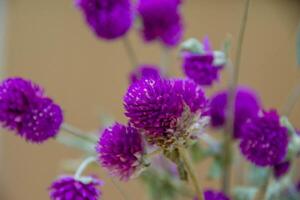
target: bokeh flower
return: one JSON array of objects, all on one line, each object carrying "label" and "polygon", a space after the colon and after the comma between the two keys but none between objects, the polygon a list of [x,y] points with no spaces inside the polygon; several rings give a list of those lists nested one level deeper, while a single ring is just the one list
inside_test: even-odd
[{"label": "bokeh flower", "polygon": [[273,171],[274,177],[278,179],[285,175],[289,170],[290,168],[290,161],[285,161],[274,165],[273,167]]},{"label": "bokeh flower", "polygon": [[162,74],[159,67],[158,66],[145,64],[146,65],[141,65],[133,70],[130,75],[130,83],[133,83],[139,80],[146,78],[156,79],[161,77],[162,75]]},{"label": "bokeh flower", "polygon": [[50,138],[55,137],[63,120],[62,109],[49,98],[45,96],[42,89],[37,85],[31,81],[20,78],[7,78],[0,86],[0,121],[3,126],[9,128],[28,141],[36,143],[40,143]]},{"label": "bokeh flower", "polygon": [[77,180],[75,179],[71,176],[63,176],[53,182],[49,189],[50,191],[50,196],[51,200],[83,200],[98,200],[101,196],[101,191],[96,187],[102,186],[103,182],[98,179],[94,177],[89,177],[85,181],[81,180]]},{"label": "bokeh flower", "polygon": [[112,126],[104,130],[97,145],[96,149],[99,154],[99,160],[102,166],[108,170],[111,174],[117,176],[122,180],[127,180],[138,173],[143,168],[143,164],[142,157],[144,155],[145,151],[141,135],[139,133],[136,129],[130,126],[125,126],[117,123]]},{"label": "bokeh flower", "polygon": [[[205,190],[204,195],[204,200],[229,200],[231,199],[224,194],[224,193],[212,190]],[[197,196],[196,198],[195,196],[194,200],[198,200]]]},{"label": "bokeh flower", "polygon": [[130,28],[133,22],[133,12],[131,2],[130,0],[113,0],[115,1],[107,0],[76,0],[76,4],[83,14],[85,18],[87,23],[94,32],[98,37],[110,40],[118,38],[124,36]]},{"label": "bokeh flower", "polygon": [[182,21],[180,13],[180,7],[181,1],[177,0],[139,0],[138,2],[137,9],[142,21],[142,34],[145,41],[148,42],[155,40],[158,40],[166,46],[169,47],[176,46],[180,41],[182,37],[183,33],[183,28]]},{"label": "bokeh flower", "polygon": [[[240,138],[243,133],[242,126],[246,121],[252,117],[256,116],[260,108],[260,102],[258,97],[254,91],[248,88],[242,87],[238,87],[236,93],[234,112],[234,132],[233,134],[234,138]],[[224,126],[226,121],[226,111],[228,94],[227,90],[218,92],[211,98],[209,114],[211,119],[211,126],[215,128],[219,128]]]},{"label": "bokeh flower", "polygon": [[280,124],[280,120],[278,115],[275,110],[268,111],[270,112],[263,111],[259,113],[256,117],[252,117],[248,122],[243,125],[243,134],[241,138],[240,147],[242,154],[250,161],[256,165],[264,167],[268,166],[272,166],[278,164],[283,161],[285,157],[287,152],[288,142],[288,136],[287,129]]},{"label": "bokeh flower", "polygon": [[193,81],[183,80],[151,79],[145,79],[132,84],[129,88],[124,98],[125,114],[129,119],[130,123],[146,136],[146,138],[150,144],[155,144],[166,149],[176,142],[184,142],[189,135],[200,128],[204,126],[205,121],[201,114],[205,111],[206,99],[202,90]]}]

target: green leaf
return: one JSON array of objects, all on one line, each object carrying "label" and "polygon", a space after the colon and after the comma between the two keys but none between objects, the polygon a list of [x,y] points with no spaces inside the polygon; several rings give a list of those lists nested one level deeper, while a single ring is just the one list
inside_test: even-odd
[{"label": "green leaf", "polygon": [[210,168],[209,172],[208,177],[212,179],[219,179],[221,177],[222,173],[222,168],[221,161],[217,159],[215,159]]},{"label": "green leaf", "polygon": [[262,185],[266,180],[269,172],[269,168],[255,167],[257,166],[251,165],[250,168],[249,172],[247,177],[250,183],[251,184],[258,187]]},{"label": "green leaf", "polygon": [[203,44],[196,39],[195,38],[191,38],[185,41],[181,44],[181,48],[180,49],[184,51],[185,50],[187,50],[194,53],[198,53],[200,54],[204,53],[204,49]]}]

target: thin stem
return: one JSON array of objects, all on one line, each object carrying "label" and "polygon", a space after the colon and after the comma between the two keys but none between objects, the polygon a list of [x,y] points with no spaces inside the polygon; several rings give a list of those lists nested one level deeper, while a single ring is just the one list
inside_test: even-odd
[{"label": "thin stem", "polygon": [[191,162],[187,154],[186,149],[182,147],[178,147],[179,152],[182,159],[188,172],[189,176],[190,176],[192,181],[195,188],[196,194],[198,198],[198,200],[204,200],[202,188],[200,186],[199,182],[195,173],[195,171]]},{"label": "thin stem", "polygon": [[123,199],[124,200],[129,200],[129,199],[127,195],[115,181],[111,176],[110,179],[115,188],[116,188],[121,195]]},{"label": "thin stem", "polygon": [[123,44],[125,48],[127,55],[132,66],[134,68],[138,66],[138,62],[137,57],[135,53],[134,49],[128,37],[129,36],[124,36],[123,39]]},{"label": "thin stem", "polygon": [[75,179],[79,179],[83,172],[87,167],[88,165],[98,160],[94,157],[89,157],[85,159],[80,165],[76,171],[75,176],[74,175]]},{"label": "thin stem", "polygon": [[[231,80],[229,84],[228,105],[227,110],[227,118],[225,127],[224,142],[224,169],[222,179],[222,187],[224,192],[229,196],[230,188],[231,165],[232,143],[232,138],[234,119],[234,115],[235,95],[236,89],[238,82],[239,72],[242,53],[242,50],[244,38],[248,17],[249,8],[250,4],[250,0],[245,0],[245,7],[240,30],[238,38],[236,58],[234,64],[235,68],[232,75]],[[230,63],[226,64],[230,66]]]},{"label": "thin stem", "polygon": [[161,46],[161,67],[163,74],[168,75],[168,68],[170,65],[170,49],[162,45]]},{"label": "thin stem", "polygon": [[74,136],[89,142],[95,143],[95,141],[87,136],[86,137],[86,133],[79,129],[69,124],[65,123],[63,123],[61,127],[61,131],[62,130],[68,133],[69,133]]},{"label": "thin stem", "polygon": [[292,112],[300,97],[300,82],[299,80],[296,86],[295,86],[288,96],[287,102],[285,104],[283,108],[283,114],[287,116],[290,116]]}]

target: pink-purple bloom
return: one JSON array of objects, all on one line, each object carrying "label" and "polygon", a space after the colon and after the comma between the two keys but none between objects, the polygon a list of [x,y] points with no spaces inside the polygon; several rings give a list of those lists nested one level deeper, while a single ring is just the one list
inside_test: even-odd
[{"label": "pink-purple bloom", "polygon": [[212,50],[208,38],[205,38],[203,42],[203,52],[197,52],[185,51],[182,53],[183,59],[183,68],[185,75],[189,78],[193,80],[198,84],[204,86],[210,86],[216,81],[219,79],[219,74],[221,70],[223,67],[224,63],[217,63],[214,61],[218,58],[214,57],[216,56]]},{"label": "pink-purple bloom", "polygon": [[287,129],[280,124],[280,118],[275,110],[268,111],[270,112],[264,111],[260,112],[257,116],[251,118],[248,122],[243,125],[243,134],[241,138],[240,147],[242,154],[250,161],[256,165],[264,167],[268,166],[272,166],[278,164],[283,161],[287,153],[288,141],[288,136]]},{"label": "pink-purple bloom", "polygon": [[162,75],[162,74],[159,67],[154,65],[144,64],[145,65],[141,65],[133,70],[130,75],[130,83],[133,83],[139,80],[146,78],[157,79],[161,77]]},{"label": "pink-purple bloom", "polygon": [[285,161],[274,165],[273,167],[273,171],[274,177],[278,179],[285,175],[289,171],[290,167],[290,161]]},{"label": "pink-purple bloom", "polygon": [[99,160],[102,166],[108,170],[112,175],[117,176],[122,180],[126,181],[141,170],[143,166],[142,157],[145,151],[141,135],[139,133],[136,129],[130,126],[125,126],[117,123],[112,126],[104,130],[101,136],[96,149],[99,154]]},{"label": "pink-purple bloom", "polygon": [[40,143],[50,138],[55,137],[63,120],[62,109],[49,98],[45,96],[43,90],[37,85],[31,81],[20,78],[7,78],[0,86],[0,120],[2,125],[14,131],[19,135],[28,141],[36,143]]},{"label": "pink-purple bloom", "polygon": [[158,40],[166,46],[170,47],[175,46],[179,43],[182,37],[183,33],[183,26],[181,17],[180,12],[180,5],[181,1],[177,0],[138,0],[137,9],[142,21],[142,34],[145,41],[148,42]]},{"label": "pink-purple bloom", "polygon": [[81,10],[85,18],[87,23],[98,37],[110,40],[118,38],[124,36],[130,28],[133,22],[133,12],[131,2],[130,0],[113,0],[115,1],[109,0],[76,0],[76,4]]},{"label": "pink-purple bloom", "polygon": [[204,93],[193,81],[183,80],[151,79],[145,79],[132,84],[129,88],[124,98],[125,114],[129,119],[130,123],[138,129],[141,133],[145,134],[149,143],[154,143],[162,147],[166,147],[175,142],[183,139],[189,135],[190,128],[201,121],[200,119],[201,115],[205,108],[206,100]]},{"label": "pink-purple bloom", "polygon": [[[224,193],[212,190],[205,190],[204,195],[204,200],[229,200],[231,199],[224,194]],[[197,196],[196,198],[195,196],[194,200],[198,200]]]},{"label": "pink-purple bloom", "polygon": [[98,179],[94,177],[88,177],[89,179],[88,181],[78,180],[75,179],[71,176],[63,176],[53,182],[49,189],[50,191],[50,196],[51,200],[98,200],[101,196],[101,191],[96,187],[102,186],[103,182]]},{"label": "pink-purple bloom", "polygon": [[[234,112],[234,132],[233,134],[234,138],[240,138],[243,133],[242,126],[246,121],[252,117],[256,116],[260,108],[260,102],[258,97],[254,91],[250,89],[243,87],[238,87],[236,94]],[[209,114],[211,119],[211,126],[217,128],[223,127],[226,121],[226,111],[228,94],[227,90],[218,92],[211,98]]]}]

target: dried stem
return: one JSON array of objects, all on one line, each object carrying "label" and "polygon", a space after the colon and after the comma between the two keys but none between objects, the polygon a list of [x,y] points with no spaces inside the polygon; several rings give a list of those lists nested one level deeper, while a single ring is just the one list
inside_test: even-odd
[{"label": "dried stem", "polygon": [[65,123],[63,123],[61,127],[61,131],[62,130],[68,133],[69,133],[74,136],[84,140],[88,142],[96,143],[95,142],[95,141],[87,136],[86,133],[79,129],[69,124]]},{"label": "dried stem", "polygon": [[247,22],[248,18],[248,14],[249,10],[250,0],[245,0],[245,7],[244,14],[242,19],[241,26],[238,38],[238,43],[236,57],[234,65],[235,67],[232,74],[231,80],[229,84],[229,88],[227,112],[227,119],[225,127],[224,142],[224,169],[222,179],[222,187],[224,192],[229,196],[230,188],[231,165],[232,147],[232,138],[234,119],[234,113],[235,97],[236,89],[238,82],[239,73],[242,51],[242,49]]},{"label": "dried stem", "polygon": [[132,45],[128,37],[129,36],[124,36],[123,39],[123,44],[126,50],[127,55],[133,68],[137,67],[138,66],[138,62],[136,54]]},{"label": "dried stem", "polygon": [[195,188],[196,194],[198,198],[198,200],[204,200],[202,188],[200,186],[199,182],[195,173],[195,171],[191,162],[188,156],[185,148],[183,147],[178,147],[179,152],[181,157],[182,158],[186,168]]}]

